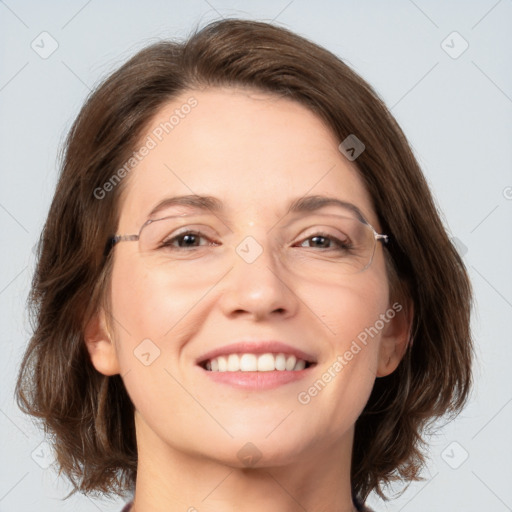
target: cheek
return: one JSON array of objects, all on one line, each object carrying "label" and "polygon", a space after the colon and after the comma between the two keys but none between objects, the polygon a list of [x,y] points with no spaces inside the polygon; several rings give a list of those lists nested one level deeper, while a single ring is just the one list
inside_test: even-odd
[{"label": "cheek", "polygon": [[183,348],[204,320],[206,301],[204,297],[207,286],[191,274],[188,279],[183,273],[170,272],[168,268],[147,269],[142,265],[136,265],[127,258],[115,267],[112,277],[112,300],[118,358],[122,376],[126,376],[125,383],[128,392],[137,408],[142,411],[148,406],[147,414],[154,414],[154,402],[148,400],[149,395],[155,397],[161,394],[163,389],[179,391],[179,387],[169,374],[176,375],[181,381],[181,376],[176,374],[176,366],[180,360]]},{"label": "cheek", "polygon": [[132,349],[146,337],[153,338],[157,336],[158,330],[154,328],[153,310],[161,299],[150,287],[146,278],[127,264],[119,264],[114,270],[112,278],[112,295],[113,313],[116,324],[116,331],[123,341],[123,348],[128,344]]},{"label": "cheek", "polygon": [[128,393],[137,410],[145,417],[152,417],[156,414],[159,397],[166,396],[166,391],[173,390],[173,382],[166,370],[171,367],[170,361],[179,354],[179,347],[164,341],[175,337],[175,332],[181,325],[180,319],[184,318],[190,309],[196,294],[175,286],[167,281],[164,283],[162,273],[150,272],[142,266],[137,266],[126,257],[126,261],[119,261],[112,274],[112,298],[114,323],[116,336],[116,348],[122,376]]},{"label": "cheek", "polygon": [[376,272],[369,272],[355,277],[350,276],[338,283],[329,283],[322,286],[316,286],[311,290],[304,289],[305,302],[315,314],[319,321],[318,328],[322,328],[326,332],[331,343],[335,345],[338,350],[346,347],[346,343],[357,338],[361,334],[360,339],[364,339],[364,333],[373,327],[381,314],[385,313],[388,303],[388,287],[386,279]]},{"label": "cheek", "polygon": [[380,319],[387,309],[389,289],[385,278],[380,272],[370,272],[353,279],[345,279],[343,283],[327,285],[320,289],[316,288],[315,293],[310,293],[306,302],[318,318],[317,326],[325,335],[325,353],[319,373],[320,382],[313,386],[304,398],[304,402],[310,397],[323,395],[329,403],[336,402],[352,410],[362,410],[372,388],[375,378],[383,323]]},{"label": "cheek", "polygon": [[135,344],[145,338],[151,338],[157,343],[169,336],[170,332],[195,304],[199,302],[204,292],[205,286],[191,275],[189,279],[183,279],[183,272],[176,272],[161,267],[148,269],[141,265],[136,265],[127,258],[114,267],[112,278],[112,302],[114,306],[114,314],[118,332],[124,336],[128,335],[130,339],[129,344]]}]

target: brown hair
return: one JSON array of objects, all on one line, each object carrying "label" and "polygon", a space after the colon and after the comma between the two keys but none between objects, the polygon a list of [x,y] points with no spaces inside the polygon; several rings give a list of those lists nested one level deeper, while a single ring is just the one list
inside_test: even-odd
[{"label": "brown hair", "polygon": [[391,294],[403,303],[412,302],[414,314],[410,344],[398,368],[389,376],[376,379],[370,399],[356,423],[352,465],[353,496],[363,502],[373,489],[382,495],[382,485],[396,479],[415,480],[424,461],[422,446],[425,429],[433,420],[447,413],[457,414],[467,400],[471,382],[472,342],[470,328],[472,289],[464,264],[446,233],[427,184],[403,132],[373,89],[341,60],[327,50],[283,28],[262,22],[231,19],[213,22],[183,42],[162,41],[143,49],[105,80],[88,98],[69,133],[57,187],[38,246],[38,262],[28,300],[33,334],[20,367],[15,396],[22,411],[42,419],[46,433],[52,436],[59,466],[75,487],[73,492],[122,494],[134,488],[137,469],[137,452],[132,404],[120,376],[104,376],[92,367],[82,333],[88,320],[103,306],[109,311],[109,285],[113,259],[104,244],[116,232],[121,194],[126,185],[126,179],[99,201],[93,192],[104,185],[129,159],[149,122],[162,106],[188,89],[216,86],[243,86],[285,96],[304,105],[323,119],[340,141],[354,133],[367,147],[354,162],[371,196],[383,232],[391,236],[385,251]]}]

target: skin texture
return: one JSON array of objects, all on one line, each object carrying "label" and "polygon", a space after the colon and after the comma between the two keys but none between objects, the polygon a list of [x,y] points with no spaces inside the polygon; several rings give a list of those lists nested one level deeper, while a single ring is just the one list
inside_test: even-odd
[{"label": "skin texture", "polygon": [[[397,367],[406,347],[410,319],[398,312],[308,404],[298,403],[297,394],[309,388],[350,346],[353,340],[391,307],[382,245],[378,242],[371,266],[353,276],[336,273],[336,256],[312,245],[292,244],[327,228],[336,237],[336,224],[328,214],[344,214],[332,205],[280,230],[292,217],[285,214],[290,199],[316,194],[336,197],[356,204],[377,231],[381,232],[369,195],[355,167],[338,149],[339,141],[319,118],[296,102],[247,89],[219,88],[187,91],[159,111],[143,139],[193,95],[199,104],[132,170],[121,208],[118,234],[137,234],[152,207],[166,196],[193,194],[216,195],[227,207],[223,217],[200,213],[189,217],[181,224],[198,228],[222,246],[201,248],[197,255],[171,261],[140,255],[137,242],[123,242],[116,246],[111,288],[114,325],[110,331],[103,310],[90,322],[84,335],[93,365],[106,376],[120,373],[136,409],[135,417],[139,462],[134,508],[136,512],[184,511],[219,512],[278,510],[283,512],[308,511],[351,511],[350,462],[355,421],[363,409],[376,377],[387,375]],[[209,350],[246,337],[263,340],[278,339],[314,355],[318,362],[310,377],[269,390],[248,391],[213,382],[194,361]],[[235,249],[249,235],[264,249],[255,262],[247,263]],[[159,356],[147,367],[133,353],[145,338],[159,348]],[[258,448],[260,459],[248,468],[237,454],[248,441]],[[182,206],[169,209],[156,217],[192,212]]]}]

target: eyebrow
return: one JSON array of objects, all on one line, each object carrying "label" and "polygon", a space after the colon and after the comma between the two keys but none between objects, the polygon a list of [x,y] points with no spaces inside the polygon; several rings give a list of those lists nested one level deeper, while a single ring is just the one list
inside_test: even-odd
[{"label": "eyebrow", "polygon": [[[224,205],[221,200],[213,196],[190,194],[165,198],[155,205],[147,217],[151,218],[163,210],[173,206],[187,206],[202,211],[209,211],[215,214],[222,214],[225,210]],[[313,212],[328,206],[337,206],[351,211],[363,222],[367,222],[365,217],[357,206],[352,203],[337,198],[321,195],[312,195],[297,198],[291,201],[288,208],[287,213],[296,213]]]}]

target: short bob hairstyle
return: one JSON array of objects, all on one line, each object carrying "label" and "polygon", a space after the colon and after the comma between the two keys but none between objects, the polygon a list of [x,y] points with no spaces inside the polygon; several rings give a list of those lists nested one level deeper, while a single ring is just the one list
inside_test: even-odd
[{"label": "short bob hairstyle", "polygon": [[413,305],[414,312],[408,347],[397,369],[390,375],[376,379],[371,395],[356,424],[351,470],[352,496],[363,503],[372,490],[384,498],[383,487],[395,480],[416,481],[425,462],[425,432],[441,416],[455,417],[466,403],[472,384],[471,366],[473,346],[470,324],[473,291],[463,262],[447,234],[423,174],[400,127],[372,87],[331,52],[288,30],[265,22],[229,19],[210,23],[183,42],[161,41],[145,47],[109,76],[90,95],[70,130],[64,149],[59,180],[37,248],[37,265],[27,301],[33,333],[21,364],[15,390],[18,406],[26,413],[40,418],[55,450],[58,465],[73,484],[73,493],[122,495],[134,489],[137,471],[137,453],[133,406],[120,375],[104,376],[93,367],[83,338],[84,326],[101,305],[111,312],[109,286],[113,258],[105,243],[117,231],[120,197],[128,180],[122,179],[107,195],[98,193],[134,153],[155,113],[183,91],[218,86],[240,86],[268,92],[300,102],[325,121],[340,142],[353,133],[364,143],[366,149],[354,163],[368,191],[382,229],[391,238],[384,251],[392,299]]}]

